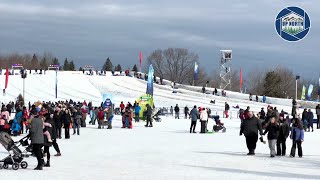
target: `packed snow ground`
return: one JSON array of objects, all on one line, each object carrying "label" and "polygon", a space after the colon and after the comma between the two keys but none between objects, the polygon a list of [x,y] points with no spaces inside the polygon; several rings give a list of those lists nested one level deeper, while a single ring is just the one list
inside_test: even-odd
[{"label": "packed snow ground", "polygon": [[[269,156],[269,150],[267,144],[258,143],[256,156],[246,156],[247,151],[244,137],[239,136],[239,120],[224,120],[227,128],[227,133],[203,134],[189,134],[190,121],[184,119],[176,120],[171,117],[163,117],[163,122],[155,122],[153,128],[145,128],[143,122],[134,123],[134,129],[121,129],[120,117],[117,116],[112,130],[102,129],[92,126],[81,128],[81,136],[73,135],[70,140],[62,139],[58,141],[62,153],[61,157],[51,157],[51,167],[40,172],[31,170],[36,166],[36,159],[32,157],[26,159],[30,166],[25,170],[0,170],[1,179],[19,180],[21,179],[44,180],[58,179],[81,180],[94,179],[98,180],[107,179],[200,179],[241,179],[245,180],[252,179],[320,179],[319,167],[320,163],[320,153],[317,147],[320,131],[312,133],[306,133],[305,140],[303,144],[304,158],[277,157],[272,159]],[[0,158],[7,155],[3,148],[0,148]],[[288,153],[292,142],[288,140]],[[213,120],[210,120],[209,128],[213,126]],[[52,147],[50,150],[52,155],[56,153]],[[198,122],[197,131],[199,132],[200,125]]]},{"label": "packed snow ground", "polygon": [[[115,116],[113,130],[101,129],[90,125],[86,128],[81,128],[81,136],[72,136],[70,140],[62,139],[58,141],[62,153],[61,157],[51,157],[51,167],[40,172],[31,170],[36,166],[36,159],[32,157],[25,159],[29,164],[28,169],[15,171],[11,170],[0,170],[0,179],[30,179],[34,180],[41,179],[67,179],[71,180],[94,179],[208,179],[225,179],[320,179],[320,174],[318,168],[320,164],[320,152],[317,148],[320,137],[320,131],[316,129],[315,133],[306,133],[303,145],[304,155],[303,159],[283,157],[270,158],[268,145],[259,142],[256,151],[257,155],[253,157],[246,156],[247,150],[244,137],[239,135],[239,121],[236,117],[236,109],[232,109],[232,119],[222,119],[227,129],[227,133],[203,134],[189,134],[190,120],[181,119],[177,120],[171,117],[162,117],[163,122],[155,122],[153,128],[145,128],[143,122],[135,123],[133,129],[121,129],[120,116]],[[62,100],[69,99],[93,101],[94,105],[99,105],[102,100],[102,94],[109,93],[113,95],[113,101],[117,104],[121,102],[133,101],[146,92],[146,81],[127,77],[97,76],[87,76],[74,72],[59,72],[58,98]],[[214,113],[221,114],[226,101],[232,106],[239,105],[242,109],[249,105],[255,112],[268,105],[265,104],[236,99],[212,96],[182,89],[177,94],[173,94],[170,87],[155,85],[154,91],[155,103],[157,107],[180,105],[181,110],[187,104],[190,109],[193,105],[210,107]],[[46,100],[55,100],[54,91],[55,73],[48,71],[46,75],[29,75],[26,81],[26,101]],[[18,76],[10,76],[6,97],[0,95],[2,102],[8,102],[17,96],[22,90],[22,79]],[[6,157],[7,152],[0,146],[0,158]],[[287,106],[277,106],[279,110],[283,109],[290,112],[291,108]],[[287,140],[287,155],[291,147],[291,141]],[[208,103],[213,99],[217,100],[215,105]],[[208,126],[211,131],[213,124],[212,119]],[[4,78],[0,78],[0,85],[4,84]],[[200,123],[197,123],[197,130],[199,133]],[[51,148],[51,155],[55,154],[55,150]]]}]

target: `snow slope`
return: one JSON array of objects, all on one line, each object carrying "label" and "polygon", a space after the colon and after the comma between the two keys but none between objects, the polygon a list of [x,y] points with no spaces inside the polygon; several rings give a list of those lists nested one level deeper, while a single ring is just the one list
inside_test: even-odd
[{"label": "snow slope", "polygon": [[[10,170],[0,170],[1,179],[19,180],[24,179],[41,180],[45,179],[49,180],[64,179],[72,180],[103,179],[190,179],[234,179],[238,180],[263,179],[320,179],[320,174],[318,168],[320,164],[320,153],[317,146],[320,138],[320,131],[316,129],[315,133],[306,133],[303,145],[304,153],[304,158],[277,157],[273,159],[269,158],[269,146],[258,142],[257,155],[253,157],[246,157],[247,150],[244,137],[239,137],[239,121],[236,117],[236,109],[232,109],[234,118],[228,119],[222,119],[227,128],[227,133],[221,134],[189,134],[190,120],[181,119],[177,120],[171,117],[162,117],[163,122],[154,122],[154,128],[145,128],[143,123],[134,123],[134,129],[121,129],[121,123],[119,115],[115,117],[113,130],[101,129],[90,125],[86,128],[81,128],[81,136],[72,136],[70,140],[58,140],[63,156],[51,158],[51,168],[45,168],[43,172],[32,171],[36,164],[35,158],[27,158],[29,169],[16,171]],[[103,93],[112,93],[115,104],[134,100],[146,92],[146,81],[121,76],[114,77],[109,74],[105,76],[86,76],[76,72],[59,72],[59,82],[58,99],[92,100],[95,105],[100,105]],[[256,111],[268,105],[264,104],[231,98],[217,97],[179,88],[179,93],[173,94],[170,87],[155,85],[154,90],[155,103],[157,107],[179,105],[180,107],[197,105],[210,107],[214,113],[221,114],[227,100],[232,107],[238,104],[243,108],[249,106]],[[47,75],[29,75],[26,81],[26,101],[45,100],[55,100],[54,94],[55,72],[47,72]],[[6,96],[0,96],[2,102],[8,102],[22,92],[22,79],[18,76],[14,77],[10,76],[9,85]],[[7,155],[6,151],[0,146],[0,159]],[[290,106],[276,105],[280,109],[290,111]],[[291,141],[287,140],[287,154],[290,149]],[[0,76],[0,86],[3,85],[4,76]],[[208,103],[212,99],[217,100],[215,105]],[[212,128],[214,120],[210,120],[208,127]],[[199,133],[200,123],[197,123],[197,130]],[[55,153],[51,147],[51,154]]]}]

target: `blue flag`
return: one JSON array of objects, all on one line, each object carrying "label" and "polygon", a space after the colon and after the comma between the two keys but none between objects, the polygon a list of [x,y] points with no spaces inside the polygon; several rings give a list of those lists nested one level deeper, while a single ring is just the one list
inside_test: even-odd
[{"label": "blue flag", "polygon": [[194,80],[197,80],[198,78],[198,66],[197,62],[195,62],[194,71]]},{"label": "blue flag", "polygon": [[57,87],[58,83],[58,70],[56,70],[56,76],[55,89],[55,98],[57,98],[57,94],[58,86]]},{"label": "blue flag", "polygon": [[313,85],[311,84],[310,83],[307,95],[307,100],[311,100],[311,97],[313,89]]},{"label": "blue flag", "polygon": [[153,80],[154,70],[152,65],[151,63],[149,67],[148,78],[147,87],[146,94],[148,94],[152,96],[153,96]]}]

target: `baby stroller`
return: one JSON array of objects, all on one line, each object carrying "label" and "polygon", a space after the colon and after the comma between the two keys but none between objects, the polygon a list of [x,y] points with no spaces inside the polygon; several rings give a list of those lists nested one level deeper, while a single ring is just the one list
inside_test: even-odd
[{"label": "baby stroller", "polygon": [[221,118],[217,115],[218,116],[213,116],[213,118],[215,121],[216,125],[213,126],[213,130],[214,132],[218,132],[225,133],[226,132],[226,128],[224,126],[224,122],[223,124],[219,118]]},{"label": "baby stroller", "polygon": [[152,117],[156,122],[161,122],[161,118],[158,116],[162,113],[161,110],[157,110],[159,111]]},{"label": "baby stroller", "polygon": [[13,170],[18,170],[20,166],[24,170],[25,169],[28,167],[28,163],[22,159],[24,159],[22,151],[20,150],[16,144],[20,142],[15,143],[12,139],[8,133],[4,132],[0,132],[0,142],[7,151],[8,151],[9,155],[0,161],[0,169],[5,168],[3,169],[8,169],[10,164],[11,165]]}]

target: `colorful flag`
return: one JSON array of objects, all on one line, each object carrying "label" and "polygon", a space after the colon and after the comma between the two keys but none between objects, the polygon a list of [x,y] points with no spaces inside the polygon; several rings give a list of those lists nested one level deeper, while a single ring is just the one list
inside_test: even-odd
[{"label": "colorful flag", "polygon": [[142,64],[142,60],[143,58],[142,51],[140,51],[140,62],[139,60],[140,66],[140,70],[141,72]]},{"label": "colorful flag", "polygon": [[58,69],[56,69],[56,75],[55,88],[55,98],[57,98],[57,95],[58,91],[57,93],[58,89]]},{"label": "colorful flag", "polygon": [[6,71],[5,82],[5,89],[7,89],[9,76],[9,72],[8,67],[6,67]]},{"label": "colorful flag", "polygon": [[197,80],[198,78],[198,66],[197,62],[195,62],[194,71],[194,80]]},{"label": "colorful flag", "polygon": [[305,100],[306,87],[303,85],[301,97],[301,100]]},{"label": "colorful flag", "polygon": [[146,94],[148,94],[152,96],[153,96],[153,82],[154,70],[152,65],[151,63],[149,67],[148,78],[147,87]]},{"label": "colorful flag", "polygon": [[240,68],[240,84],[239,82],[240,86],[240,91],[242,91],[243,81],[242,68]]},{"label": "colorful flag", "polygon": [[307,100],[311,100],[311,97],[313,89],[314,86],[311,84],[310,83],[307,96]]}]

